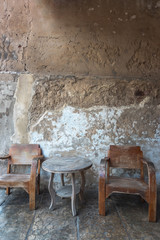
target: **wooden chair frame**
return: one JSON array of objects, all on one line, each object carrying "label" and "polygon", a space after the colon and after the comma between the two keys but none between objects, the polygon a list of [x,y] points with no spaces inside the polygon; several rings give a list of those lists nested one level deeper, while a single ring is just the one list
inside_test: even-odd
[{"label": "wooden chair frame", "polygon": [[[108,154],[108,156],[101,160],[100,166],[99,179],[99,214],[105,216],[105,199],[109,197],[114,192],[120,193],[133,194],[140,195],[149,205],[149,222],[155,222],[156,220],[157,195],[156,177],[155,173],[155,169],[154,164],[150,162],[143,158],[143,154],[139,146],[117,146],[111,145]],[[141,174],[140,173],[140,178],[136,179],[130,178],[126,178],[110,176],[110,167],[120,168],[135,169],[139,169]],[[147,168],[148,176],[148,184],[144,180],[144,164]]]},{"label": "wooden chair frame", "polygon": [[[7,174],[4,174],[0,176],[0,187],[2,187],[6,188],[6,194],[9,195],[10,193],[10,188],[14,187],[19,188],[19,187],[24,188],[24,189],[29,195],[29,204],[30,210],[34,210],[36,207],[36,182],[37,184],[37,194],[40,194],[40,172],[41,162],[44,158],[41,152],[39,145],[35,144],[15,144],[13,145],[12,145],[7,156],[0,156],[0,159],[4,160],[8,160]],[[11,170],[11,166],[13,165],[30,165],[31,169],[30,174],[22,174],[12,173]]]}]

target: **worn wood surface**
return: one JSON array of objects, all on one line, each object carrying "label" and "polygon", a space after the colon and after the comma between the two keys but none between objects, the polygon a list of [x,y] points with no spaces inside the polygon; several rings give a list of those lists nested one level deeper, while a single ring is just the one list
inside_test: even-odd
[{"label": "worn wood surface", "polygon": [[[72,196],[72,185],[67,185],[60,187],[56,192],[56,194],[62,198],[71,198]],[[77,186],[76,185],[75,190],[76,195],[79,194],[80,190],[81,189]]]},{"label": "worn wood surface", "polygon": [[84,196],[85,182],[85,175],[84,171],[82,171],[80,172],[81,176],[81,184],[79,197],[80,197],[81,202],[84,202]]},{"label": "worn wood surface", "polygon": [[[41,154],[41,150],[38,144],[15,144],[13,145],[12,145],[9,151],[9,155],[4,157],[0,157],[1,158],[6,159],[8,158],[8,163],[7,174],[3,174],[0,178],[0,187],[7,187],[6,192],[8,194],[10,194],[10,188],[13,187],[20,187],[25,189],[25,190],[29,195],[29,205],[31,210],[35,209],[35,197],[36,183],[37,181],[38,192],[39,194],[40,182],[40,167],[41,163],[40,163],[43,158]],[[26,165],[30,165],[31,167],[31,171],[29,175],[27,174],[16,174],[11,172],[12,168],[12,165],[22,165],[20,166]],[[38,172],[37,170],[38,167]]]},{"label": "worn wood surface", "polygon": [[[51,197],[51,203],[50,208],[54,209],[55,207],[55,194],[56,192],[53,186],[53,179],[54,173],[61,173],[61,180],[62,186],[63,187],[58,190],[57,191],[57,195],[61,196],[62,198],[67,197],[71,197],[71,203],[72,215],[74,216],[77,214],[76,209],[76,194],[80,192],[80,199],[83,200],[83,196],[85,185],[85,177],[84,170],[86,170],[92,166],[92,162],[86,159],[85,159],[78,157],[54,157],[43,162],[42,167],[44,170],[51,173],[51,176],[49,182],[49,187],[48,187]],[[80,190],[76,187],[75,182],[75,174],[76,172],[80,172],[81,176],[81,185]],[[66,185],[65,187],[64,178],[64,174],[66,173],[70,173],[71,177],[72,187]]]},{"label": "worn wood surface", "polygon": [[112,177],[112,175],[106,185],[106,198],[109,197],[110,194],[114,192],[121,193],[139,194],[144,199],[148,202],[149,201],[148,188],[148,184],[143,181],[142,181],[138,179],[128,178],[116,177]]},{"label": "worn wood surface", "polygon": [[56,198],[55,190],[53,186],[53,183],[54,173],[51,173],[49,181],[48,188],[51,198],[51,203],[49,209],[52,209],[52,211],[55,207],[55,196]]},{"label": "worn wood surface", "polygon": [[77,212],[76,211],[76,198],[75,183],[75,173],[71,173],[72,188],[71,204],[72,214],[74,216],[76,216]]},{"label": "worn wood surface", "polygon": [[16,144],[12,145],[9,151],[9,155],[12,157],[11,162],[12,160],[12,164],[18,164],[25,165],[32,164],[32,160],[34,156],[41,155],[41,150],[38,144]]},{"label": "worn wood surface", "polygon": [[141,151],[139,146],[133,146],[129,147],[125,146],[118,147],[120,146],[111,145],[109,150],[108,153],[108,158],[110,158],[109,165],[110,163],[110,167],[114,167],[135,169],[140,169],[141,167],[141,163],[140,158],[144,157],[143,156],[143,155],[142,151]]},{"label": "worn wood surface", "polygon": [[[115,146],[111,145],[109,150],[107,158],[102,159],[100,164],[99,185],[99,215],[105,215],[105,199],[109,197],[113,193],[118,193],[135,194],[139,195],[148,203],[149,207],[149,221],[155,222],[156,220],[157,195],[156,178],[155,173],[155,169],[153,163],[147,161],[143,158],[143,154],[139,146]],[[136,169],[140,169],[141,173],[140,178],[132,179],[134,178],[124,178],[120,177],[110,176],[110,167],[121,168]],[[145,164],[148,172],[148,184],[144,180],[144,172],[143,170]]]},{"label": "worn wood surface", "polygon": [[54,157],[49,159],[43,162],[42,167],[42,168],[48,172],[61,173],[68,173],[77,172],[81,170],[85,170],[91,167],[92,166],[92,162],[89,160],[79,157],[56,157],[56,156]]}]

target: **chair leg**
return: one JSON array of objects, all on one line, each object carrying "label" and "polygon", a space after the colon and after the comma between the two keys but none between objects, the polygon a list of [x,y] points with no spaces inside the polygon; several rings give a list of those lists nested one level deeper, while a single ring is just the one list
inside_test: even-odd
[{"label": "chair leg", "polygon": [[37,182],[37,193],[39,196],[40,192],[40,175],[38,173]]},{"label": "chair leg", "polygon": [[99,186],[99,214],[105,216],[105,198],[106,200],[105,195],[105,184],[102,184],[100,181]]},{"label": "chair leg", "polygon": [[35,202],[36,204],[36,196],[35,191],[31,191],[29,194],[29,206],[30,210],[35,210],[36,206]]},{"label": "chair leg", "polygon": [[37,183],[37,193],[39,196],[40,192],[40,167],[41,163],[39,159],[38,164],[38,170]]},{"label": "chair leg", "polygon": [[[7,172],[8,175],[11,171],[11,165],[12,164],[8,163]],[[10,193],[10,187],[7,187],[6,190],[6,195],[9,195]]]},{"label": "chair leg", "polygon": [[34,181],[30,183],[29,192],[29,204],[30,210],[35,210],[36,206],[36,178],[35,181]]},{"label": "chair leg", "polygon": [[151,200],[149,203],[149,222],[156,222],[156,214],[157,202],[157,198],[156,194],[157,193],[153,194],[152,193]]},{"label": "chair leg", "polygon": [[7,187],[6,190],[6,195],[9,195],[10,193],[10,187]]}]

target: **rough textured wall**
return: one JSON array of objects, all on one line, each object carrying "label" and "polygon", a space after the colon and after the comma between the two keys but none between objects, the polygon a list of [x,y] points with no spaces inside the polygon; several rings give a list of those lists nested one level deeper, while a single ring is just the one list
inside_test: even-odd
[{"label": "rough textured wall", "polygon": [[16,75],[6,74],[0,74],[0,139],[1,153],[3,153],[7,152],[9,147],[11,143],[10,137],[11,137],[14,131],[13,122],[13,112],[14,104],[15,100],[13,98],[15,91],[16,87],[17,77]]},{"label": "rough textured wall", "polygon": [[[160,177],[159,173],[160,149],[159,151],[160,137],[160,81],[155,81],[134,79],[126,80],[127,79],[101,78],[85,77],[78,78],[69,76],[62,77],[46,77],[35,81],[34,92],[32,99],[32,104],[30,108],[29,131],[29,141],[40,143],[44,150],[45,156],[51,156],[55,154],[75,154],[86,156],[93,161],[97,168],[100,159],[105,156],[110,144],[119,144],[140,145],[147,158],[154,161],[157,169],[157,176]],[[41,104],[38,102],[41,98]]]},{"label": "rough textured wall", "polygon": [[[158,76],[160,69],[160,51],[159,46],[160,38],[159,29],[160,25],[159,21],[160,5],[159,1],[147,1],[139,0],[135,1],[127,0],[113,0],[75,1],[56,1],[52,0],[48,1],[42,0],[40,1],[34,1],[31,5],[31,10],[33,21],[30,37],[29,46],[29,53],[30,57],[27,61],[26,65],[28,70],[34,71],[38,72],[42,70],[47,73],[56,73],[61,74],[65,73],[76,74],[103,75],[126,76]],[[33,60],[35,64],[32,65]]]},{"label": "rough textured wall", "polygon": [[0,101],[0,129],[2,137],[6,141],[1,140],[1,153],[7,150],[12,141],[22,143],[27,142],[40,144],[46,157],[56,154],[80,154],[90,158],[94,164],[93,169],[96,177],[99,161],[106,153],[110,144],[137,144],[141,146],[147,158],[154,161],[157,171],[157,179],[160,184],[160,116],[159,112],[160,108],[160,8],[160,0],[135,0],[92,0],[77,1],[71,0],[19,0],[17,5],[15,0],[0,0],[1,5],[0,12],[0,88],[1,92]]},{"label": "rough textured wall", "polygon": [[159,32],[160,24],[159,18],[160,14],[160,2],[157,0],[138,0],[134,1],[130,0],[87,0],[83,1],[79,0],[74,1],[58,0],[36,0],[32,1],[26,0],[19,0],[19,5],[13,0],[1,0],[1,10],[0,49],[0,62],[1,70],[26,71],[34,73],[59,74],[86,74],[100,76],[140,76],[142,77],[147,76],[154,78],[159,76],[160,68],[160,47],[159,49],[160,36]]}]

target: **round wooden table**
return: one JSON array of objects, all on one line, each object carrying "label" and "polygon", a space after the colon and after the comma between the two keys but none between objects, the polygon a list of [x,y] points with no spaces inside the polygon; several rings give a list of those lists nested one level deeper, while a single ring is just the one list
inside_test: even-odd
[{"label": "round wooden table", "polygon": [[[76,194],[80,193],[79,194],[81,202],[83,200],[83,196],[85,185],[85,170],[89,169],[92,165],[92,161],[79,157],[58,157],[54,157],[49,159],[43,162],[42,167],[44,170],[51,173],[48,187],[51,198],[51,203],[49,209],[54,209],[55,207],[55,198],[56,194],[61,197],[64,198],[70,197],[71,199],[71,205],[73,217],[77,214],[75,205],[76,199]],[[56,173],[60,173],[61,175],[61,180],[62,186],[59,190],[55,192],[55,190],[53,186],[53,182],[54,174]],[[81,176],[81,184],[80,189],[76,188],[75,183],[75,174],[76,172],[80,172]],[[64,174],[66,173],[71,174],[71,179],[72,185],[66,185],[65,187],[64,180]]]}]

